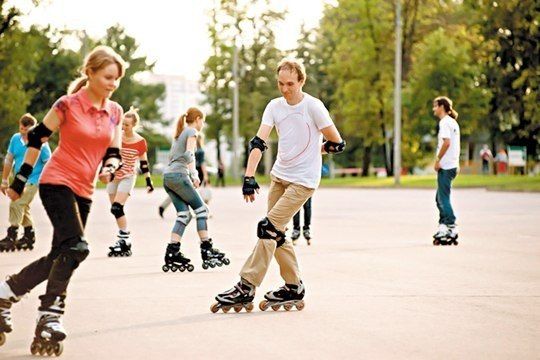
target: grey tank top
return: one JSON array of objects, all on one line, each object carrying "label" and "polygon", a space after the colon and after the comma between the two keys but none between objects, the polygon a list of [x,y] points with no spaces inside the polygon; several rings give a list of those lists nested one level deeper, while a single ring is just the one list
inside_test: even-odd
[{"label": "grey tank top", "polygon": [[180,135],[173,143],[170,151],[169,158],[169,164],[165,169],[163,173],[165,174],[170,173],[176,173],[189,174],[189,168],[188,166],[194,159],[193,155],[189,156],[186,153],[186,147],[188,138],[197,135],[197,130],[186,126]]}]

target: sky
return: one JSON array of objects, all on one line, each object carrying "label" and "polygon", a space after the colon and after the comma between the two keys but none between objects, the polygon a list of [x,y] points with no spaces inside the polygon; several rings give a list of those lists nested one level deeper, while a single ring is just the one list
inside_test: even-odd
[{"label": "sky", "polygon": [[[214,4],[216,0],[153,0],[149,1],[129,0],[45,0],[35,9],[30,0],[11,0],[7,4],[14,4],[26,14],[21,19],[21,24],[26,27],[32,24],[49,25],[61,29],[86,30],[91,37],[100,37],[104,35],[107,28],[118,23],[124,27],[129,35],[137,39],[141,53],[147,56],[149,61],[156,61],[155,73],[171,75],[181,75],[193,80],[197,80],[201,69],[210,52],[210,44],[207,32],[209,19],[207,14]],[[323,13],[324,4],[332,0],[271,0],[271,6],[280,10],[285,9],[289,11],[285,21],[280,24],[276,32],[278,48],[285,50],[294,48],[299,34],[300,26],[303,22],[309,27],[316,27]]]}]

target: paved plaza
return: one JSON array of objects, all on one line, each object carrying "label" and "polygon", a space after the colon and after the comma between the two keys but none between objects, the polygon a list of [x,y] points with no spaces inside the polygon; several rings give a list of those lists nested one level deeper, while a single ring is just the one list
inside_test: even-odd
[{"label": "paved plaza", "polygon": [[[107,258],[108,247],[115,239],[115,225],[104,189],[96,192],[86,234],[92,253],[76,272],[69,287],[64,324],[69,334],[64,344],[63,359],[478,359],[539,359],[540,350],[540,194],[484,191],[480,189],[455,189],[453,196],[460,232],[460,246],[434,247],[431,239],[437,221],[434,190],[382,189],[318,189],[313,201],[312,245],[308,247],[302,238],[296,248],[306,289],[306,308],[302,311],[261,312],[258,307],[251,313],[211,313],[209,309],[216,294],[231,287],[238,279],[238,272],[256,242],[256,224],[265,214],[267,188],[263,188],[256,203],[243,203],[240,188],[230,188],[213,190],[209,230],[216,246],[231,258],[231,266],[207,270],[202,269],[194,221],[186,232],[182,251],[197,266],[193,273],[165,273],[161,270],[166,243],[175,218],[174,209],[167,209],[164,220],[158,217],[157,206],[166,195],[162,188],[149,195],[137,188],[125,208],[133,237],[133,256],[129,258]],[[33,335],[39,295],[45,291],[43,283],[13,308],[14,330],[0,349],[1,359],[27,359]],[[37,197],[33,207],[38,242],[33,252],[0,253],[0,278],[9,275],[48,251],[53,230]],[[274,261],[256,297],[256,306],[265,292],[283,284]],[[3,237],[8,217],[8,200],[3,196],[0,200],[0,223]]]}]

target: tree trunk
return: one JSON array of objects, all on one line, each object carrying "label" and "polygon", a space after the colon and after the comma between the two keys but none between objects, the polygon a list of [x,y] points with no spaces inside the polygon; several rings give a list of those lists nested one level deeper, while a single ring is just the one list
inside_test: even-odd
[{"label": "tree trunk", "polygon": [[366,177],[369,176],[369,171],[371,160],[371,154],[372,146],[370,145],[364,147],[364,153],[362,167],[362,177]]}]

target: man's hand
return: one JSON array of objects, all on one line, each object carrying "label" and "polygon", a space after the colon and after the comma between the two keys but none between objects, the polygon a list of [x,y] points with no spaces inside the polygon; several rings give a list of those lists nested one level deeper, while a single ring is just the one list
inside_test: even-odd
[{"label": "man's hand", "polygon": [[253,202],[255,199],[255,193],[259,193],[260,188],[258,184],[253,176],[244,176],[243,181],[242,191],[244,198],[245,202]]},{"label": "man's hand", "polygon": [[435,164],[434,165],[434,169],[435,171],[439,171],[441,169],[440,160],[436,160]]},{"label": "man's hand", "polygon": [[7,196],[13,201],[16,201],[21,197],[22,193],[20,194],[13,190],[14,189],[9,188],[5,191],[7,192]]}]

